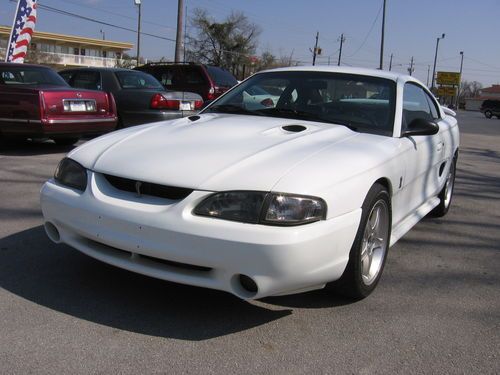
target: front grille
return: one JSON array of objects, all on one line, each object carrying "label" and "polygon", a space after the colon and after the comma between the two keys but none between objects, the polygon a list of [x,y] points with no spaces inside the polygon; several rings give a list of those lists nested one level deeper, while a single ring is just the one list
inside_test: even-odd
[{"label": "front grille", "polygon": [[180,200],[186,198],[194,190],[185,188],[168,186],[146,182],[125,178],[104,174],[104,176],[109,183],[114,187],[119,190],[135,193],[142,195],[152,196],[162,198],[173,200]]},{"label": "front grille", "polygon": [[127,258],[130,260],[137,259],[142,259],[156,264],[175,268],[181,270],[201,272],[208,272],[212,271],[212,268],[204,266],[189,264],[153,257],[141,254],[134,253],[126,250],[120,249],[86,237],[79,237],[79,241],[90,247],[95,251],[116,257]]},{"label": "front grille", "polygon": [[140,255],[141,258],[146,259],[147,259],[156,263],[160,263],[169,266],[184,269],[195,271],[197,271],[208,272],[212,270],[212,268],[201,266],[189,264],[181,263],[173,261],[157,258],[144,255]]}]

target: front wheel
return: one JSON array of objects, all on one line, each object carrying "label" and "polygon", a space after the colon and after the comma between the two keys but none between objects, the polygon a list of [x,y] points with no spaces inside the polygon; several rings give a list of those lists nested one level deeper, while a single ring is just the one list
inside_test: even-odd
[{"label": "front wheel", "polygon": [[486,110],[484,113],[484,115],[487,116],[485,117],[489,119],[492,118],[492,112],[490,110]]},{"label": "front wheel", "polygon": [[340,280],[333,284],[336,290],[350,298],[357,299],[361,299],[367,297],[375,288],[379,281],[383,271],[389,246],[391,229],[391,206],[389,193],[385,187],[377,183],[369,191],[362,206],[362,212],[360,224],[353,244],[350,253],[349,261],[345,271]]}]

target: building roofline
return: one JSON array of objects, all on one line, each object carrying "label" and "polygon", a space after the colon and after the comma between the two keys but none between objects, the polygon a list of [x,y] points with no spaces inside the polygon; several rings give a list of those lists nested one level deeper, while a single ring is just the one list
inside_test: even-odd
[{"label": "building roofline", "polygon": [[[130,43],[120,42],[91,38],[47,32],[35,31],[33,34],[33,39],[40,39],[56,41],[60,42],[77,43],[102,47],[118,49],[119,50],[128,50],[132,49],[134,45]],[[7,26],[0,26],[0,35],[5,34],[10,36],[11,28]]]}]

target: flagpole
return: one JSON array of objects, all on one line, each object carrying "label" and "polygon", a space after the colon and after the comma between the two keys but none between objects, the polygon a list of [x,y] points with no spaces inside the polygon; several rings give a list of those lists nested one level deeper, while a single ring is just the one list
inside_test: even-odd
[{"label": "flagpole", "polygon": [[10,44],[11,42],[16,20],[20,3],[21,0],[18,0],[16,8],[14,15],[14,18],[13,23],[8,41],[8,43],[5,55],[5,62],[8,62],[9,53],[10,49]]}]

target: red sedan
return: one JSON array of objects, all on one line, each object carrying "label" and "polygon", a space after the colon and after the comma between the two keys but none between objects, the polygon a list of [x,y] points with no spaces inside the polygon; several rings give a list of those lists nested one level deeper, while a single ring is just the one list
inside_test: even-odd
[{"label": "red sedan", "polygon": [[0,63],[0,136],[22,138],[50,138],[60,144],[73,144],[83,135],[97,135],[114,130],[117,122],[116,107],[113,96],[103,92],[73,89],[54,71],[47,67],[26,64]]}]

